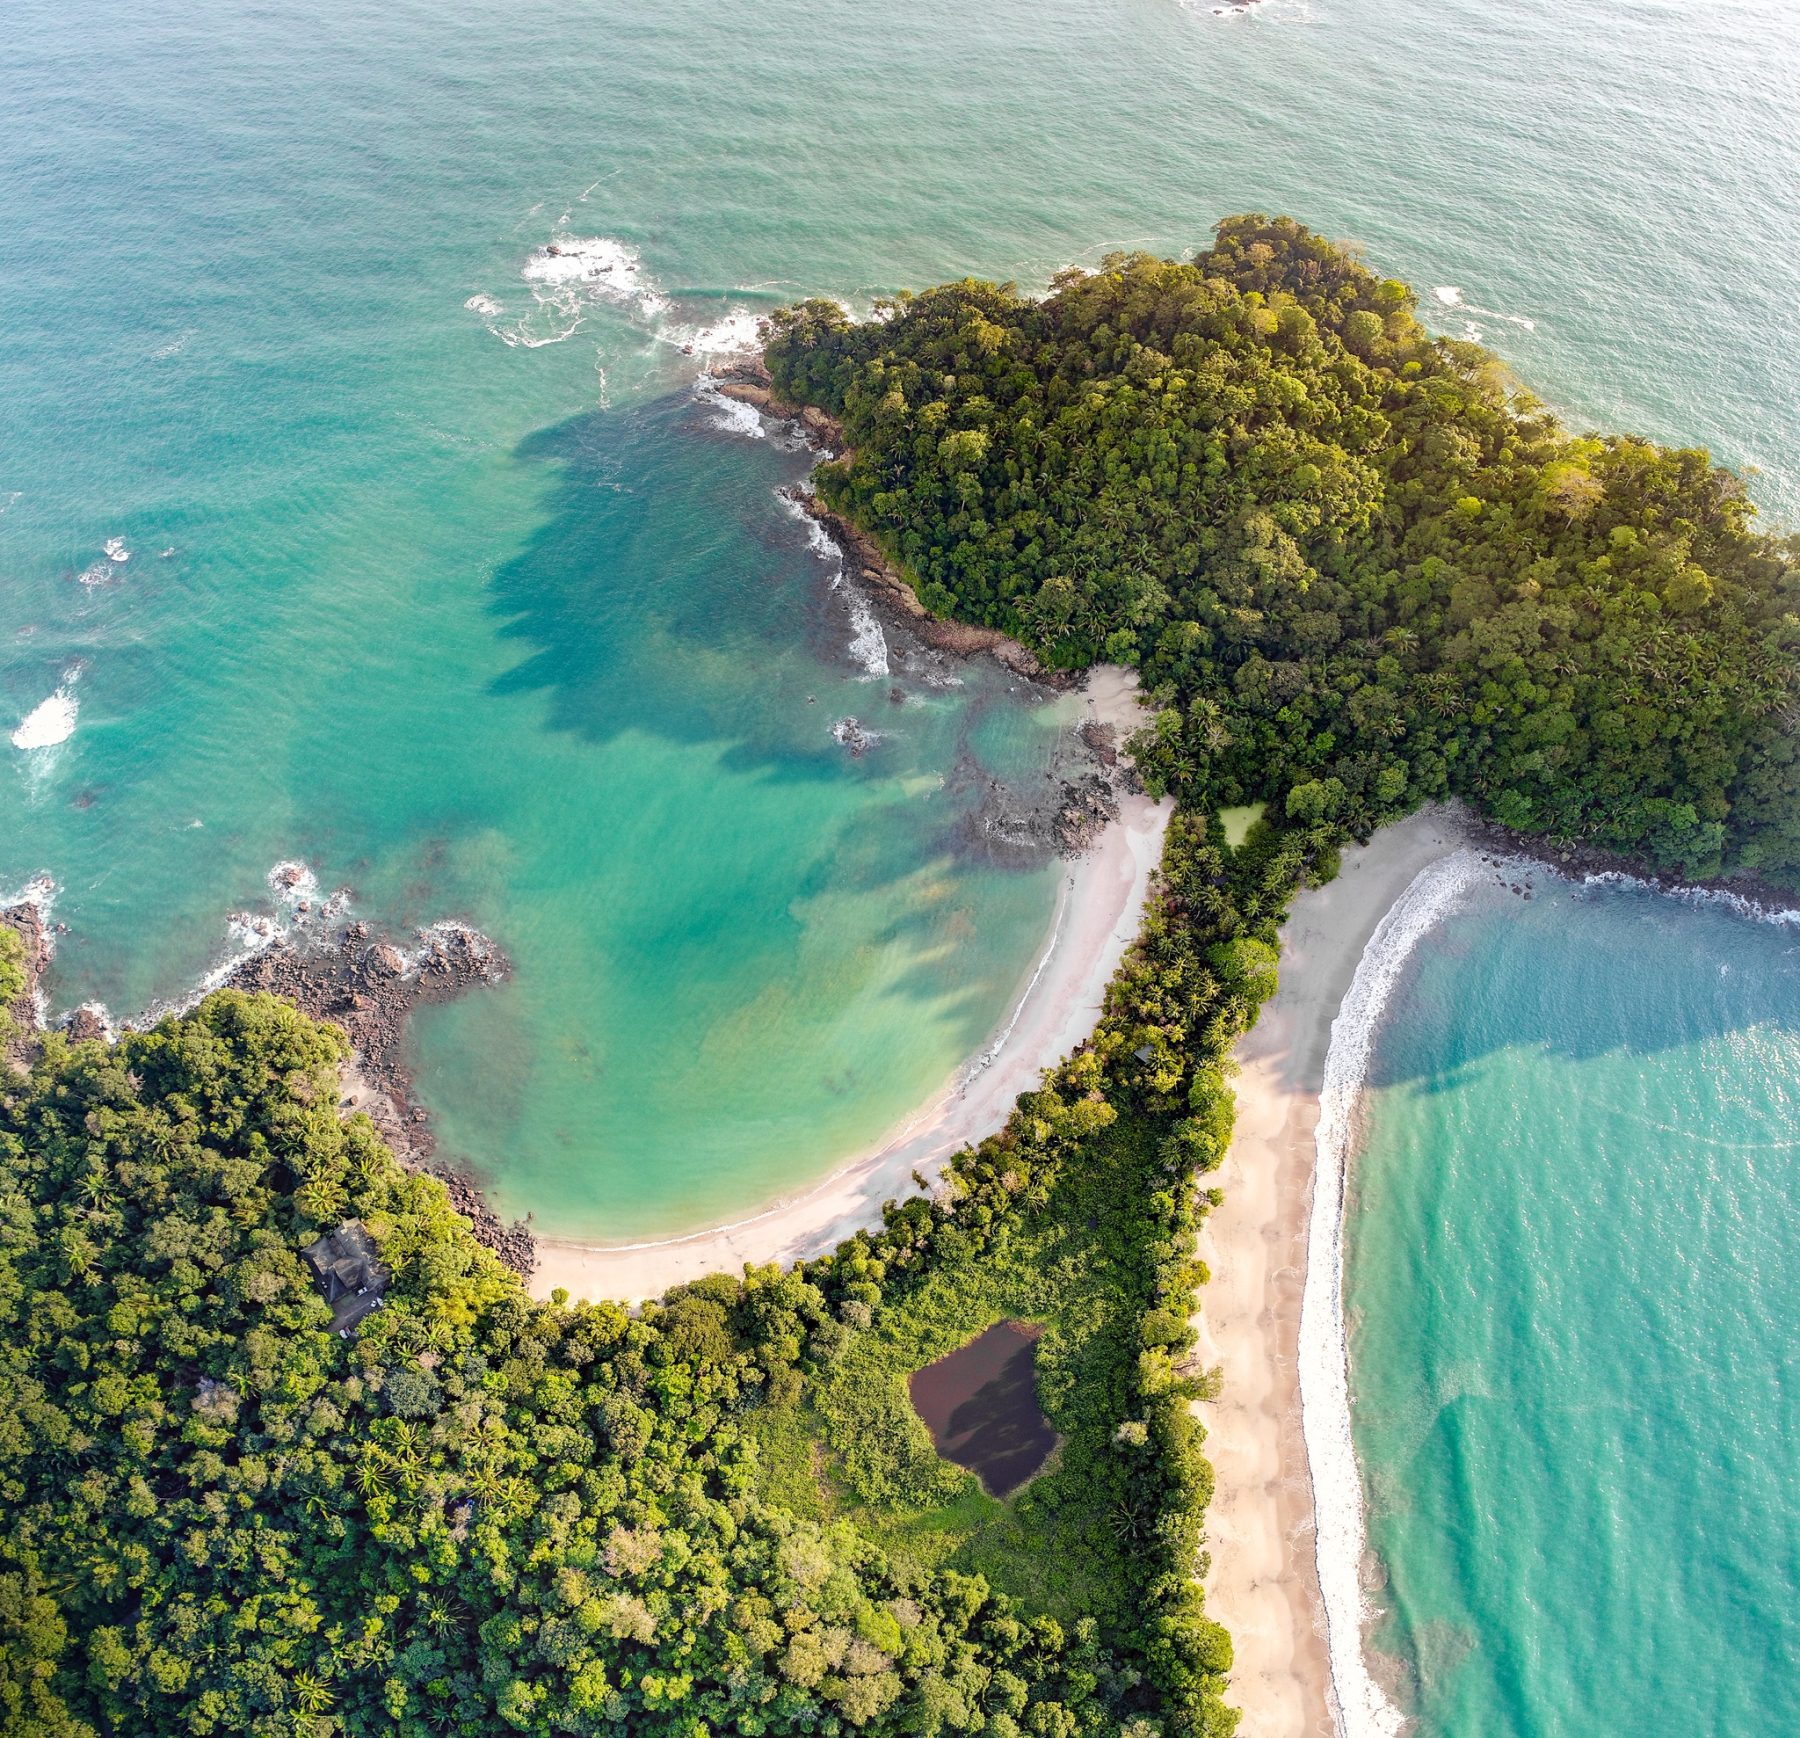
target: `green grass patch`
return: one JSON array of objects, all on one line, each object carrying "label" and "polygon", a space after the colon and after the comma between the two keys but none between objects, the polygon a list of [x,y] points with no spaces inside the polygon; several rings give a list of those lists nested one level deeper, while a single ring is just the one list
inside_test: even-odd
[{"label": "green grass patch", "polygon": [[1224,831],[1226,844],[1233,851],[1240,849],[1249,835],[1251,829],[1264,815],[1265,805],[1261,803],[1226,808],[1220,811],[1219,819]]}]

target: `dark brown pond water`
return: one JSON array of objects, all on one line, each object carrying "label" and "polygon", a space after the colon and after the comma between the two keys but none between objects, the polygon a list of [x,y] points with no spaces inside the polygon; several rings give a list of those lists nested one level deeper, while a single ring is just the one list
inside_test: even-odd
[{"label": "dark brown pond water", "polygon": [[1035,1383],[1035,1347],[1041,1328],[1007,1320],[993,1326],[956,1351],[916,1372],[910,1379],[911,1400],[942,1456],[976,1473],[990,1493],[1000,1497],[1020,1487],[1040,1470],[1058,1439],[1038,1405]]}]

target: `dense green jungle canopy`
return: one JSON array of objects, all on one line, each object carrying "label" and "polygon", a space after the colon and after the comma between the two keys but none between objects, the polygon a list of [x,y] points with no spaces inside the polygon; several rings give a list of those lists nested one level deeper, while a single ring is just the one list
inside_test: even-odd
[{"label": "dense green jungle canopy", "polygon": [[[1189,1403],[1203,1385],[1188,1365],[1197,1173],[1222,1157],[1232,1113],[1219,1062],[1274,984],[1272,934],[1306,849],[1273,833],[1229,859],[1211,826],[1178,818],[1168,880],[1092,1044],[1021,1102],[1007,1129],[958,1161],[950,1192],[890,1209],[886,1227],[797,1272],[717,1276],[633,1315],[612,1304],[537,1303],[473,1238],[436,1180],[402,1171],[363,1118],[341,1120],[337,1076],[344,1038],[274,999],[226,992],[113,1046],[44,1034],[30,1074],[0,1075],[0,1621],[0,1729],[19,1738],[155,1735],[712,1734],[1225,1734],[1228,1638],[1204,1617],[1194,1572],[1210,1478]],[[1007,1504],[940,1459],[906,1399],[906,1374],[1009,1313],[1045,1323],[1039,1387],[1063,1442],[1054,1467]],[[298,1252],[349,1217],[366,1225],[394,1279],[383,1306],[341,1338]],[[16,937],[0,925],[0,991],[18,988]]]},{"label": "dense green jungle canopy", "polygon": [[1145,770],[1198,807],[1274,798],[1289,815],[1362,833],[1428,799],[1459,794],[1506,825],[1634,855],[1697,877],[1743,868],[1790,881],[1800,872],[1800,771],[1793,728],[1800,624],[1800,541],[1757,534],[1741,482],[1706,458],[1625,436],[1572,437],[1478,345],[1430,337],[1416,321],[1414,294],[1288,219],[1231,218],[1190,265],[1131,255],[1061,278],[1042,302],[973,280],[894,300],[877,321],[853,325],[836,304],[812,301],[778,315],[768,356],[777,393],[841,417],[852,455],[817,475],[822,499],[876,537],[932,609],[1008,630],[1061,666],[1107,658],[1138,664],[1162,709]]}]

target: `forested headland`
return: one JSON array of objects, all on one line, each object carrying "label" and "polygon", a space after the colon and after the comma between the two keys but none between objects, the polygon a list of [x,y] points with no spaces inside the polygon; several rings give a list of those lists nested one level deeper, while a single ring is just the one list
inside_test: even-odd
[{"label": "forested headland", "polygon": [[837,304],[813,300],[778,315],[767,356],[778,396],[823,408],[842,422],[852,454],[816,473],[821,499],[876,539],[930,608],[1005,630],[1065,668],[1105,658],[1137,665],[1160,711],[1140,761],[1150,779],[1200,809],[1268,799],[1280,818],[1362,834],[1434,797],[1461,796],[1508,828],[1622,853],[1695,879],[1746,870],[1789,883],[1800,873],[1800,774],[1793,731],[1800,624],[1800,540],[1760,534],[1742,481],[1698,451],[1568,432],[1482,346],[1428,335],[1410,290],[1289,220],[1250,215],[1223,222],[1214,245],[1186,264],[1132,254],[1062,277],[1043,301],[972,280],[893,300],[873,322],[852,323]]},{"label": "forested headland", "polygon": [[[889,1207],[884,1226],[799,1269],[713,1276],[635,1314],[608,1303],[537,1302],[474,1239],[437,1182],[399,1167],[364,1119],[339,1114],[343,1035],[272,998],[227,992],[114,1044],[44,1033],[0,1091],[0,1729],[29,1738],[153,1735],[842,1734],[1223,1738],[1230,1638],[1204,1615],[1197,1577],[1211,1477],[1190,1403],[1208,1384],[1193,1360],[1194,1232],[1231,1133],[1230,1050],[1275,985],[1277,927],[1297,887],[1330,874],[1337,845],[1430,796],[1461,794],[1507,824],[1629,851],[1690,873],[1800,870],[1791,785],[1795,547],[1758,534],[1740,485],[1698,454],[1563,433],[1479,348],[1428,338],[1406,291],[1291,223],[1236,218],[1191,265],[1130,257],[1060,281],[1044,302],[970,282],[903,299],[862,327],[820,302],[780,317],[768,353],[778,391],[842,419],[853,451],[818,474],[824,499],[878,540],[930,607],[1008,630],[1065,668],[1106,657],[1139,665],[1158,712],[1138,749],[1146,778],[1180,796],[1158,889],[1093,1037],[927,1198]],[[939,1458],[906,1397],[906,1375],[1003,1316],[1038,1322],[1040,1400],[1063,1441],[1049,1469],[1006,1503]],[[299,1251],[349,1218],[365,1226],[392,1278],[382,1306],[340,1338]],[[1215,811],[1249,799],[1269,812],[1234,851]],[[0,1005],[22,985],[14,936],[0,927]]]}]

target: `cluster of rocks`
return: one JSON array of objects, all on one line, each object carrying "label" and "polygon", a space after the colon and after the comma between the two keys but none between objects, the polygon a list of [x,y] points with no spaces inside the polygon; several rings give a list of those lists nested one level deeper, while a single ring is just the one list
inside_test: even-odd
[{"label": "cluster of rocks", "polygon": [[835,721],[831,728],[831,734],[835,740],[845,747],[853,758],[860,758],[879,738],[878,734],[868,729],[853,715]]},{"label": "cluster of rocks", "polygon": [[1028,865],[1053,854],[1070,859],[1085,853],[1108,823],[1118,817],[1120,796],[1131,787],[1131,768],[1119,756],[1105,726],[1091,727],[1105,736],[1103,741],[1086,728],[1071,734],[1059,752],[1056,764],[1036,781],[1012,783],[987,773],[966,750],[945,782],[951,795],[974,795],[961,827],[965,845],[1001,862]]}]

